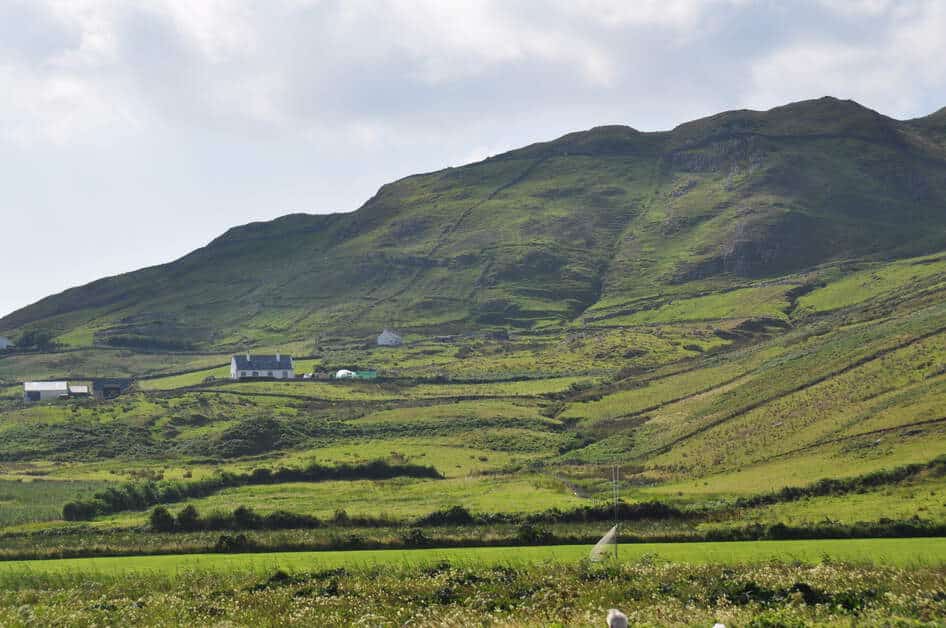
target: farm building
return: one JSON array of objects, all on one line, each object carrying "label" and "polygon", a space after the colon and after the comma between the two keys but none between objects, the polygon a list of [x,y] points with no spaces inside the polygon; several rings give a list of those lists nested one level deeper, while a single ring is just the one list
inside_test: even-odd
[{"label": "farm building", "polygon": [[339,369],[335,374],[335,379],[354,379],[356,374],[352,371],[347,369]]},{"label": "farm building", "polygon": [[377,346],[399,346],[403,344],[403,339],[397,334],[389,329],[384,329],[377,339]]},{"label": "farm building", "polygon": [[260,378],[294,379],[295,375],[293,358],[290,356],[278,354],[272,355],[253,355],[249,354],[233,356],[231,360],[231,379]]},{"label": "farm building", "polygon": [[24,385],[24,400],[28,402],[35,402],[58,399],[69,396],[69,387],[67,382],[26,382]]},{"label": "farm building", "polygon": [[116,378],[108,379],[95,380],[92,385],[92,394],[98,401],[114,399],[128,391],[131,387],[133,382],[129,379]]},{"label": "farm building", "polygon": [[15,346],[7,337],[0,336],[0,350],[3,350],[11,348]]},{"label": "farm building", "polygon": [[90,395],[90,389],[88,385],[69,385],[68,388],[70,397],[76,398],[89,397]]}]

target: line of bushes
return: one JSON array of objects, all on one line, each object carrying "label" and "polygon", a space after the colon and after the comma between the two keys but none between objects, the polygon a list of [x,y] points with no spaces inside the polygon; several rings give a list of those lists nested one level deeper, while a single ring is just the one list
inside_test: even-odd
[{"label": "line of bushes", "polygon": [[707,531],[692,540],[720,541],[780,540],[825,539],[938,537],[946,536],[946,524],[917,518],[894,520],[883,518],[876,521],[845,524],[833,522],[795,526],[779,523],[767,525],[755,524],[739,528],[727,528]]},{"label": "line of bushes", "polygon": [[[277,511],[262,515],[245,506],[239,506],[231,512],[214,512],[202,517],[193,505],[186,505],[175,518],[164,506],[157,506],[151,512],[149,522],[152,530],[160,532],[181,532],[231,530],[264,530],[305,529],[327,527],[347,527],[370,528],[411,526],[416,528],[457,526],[486,526],[498,524],[517,524],[534,529],[541,524],[568,523],[611,522],[614,514],[613,506],[582,507],[566,511],[554,509],[539,513],[524,515],[504,513],[471,514],[465,507],[457,506],[428,514],[413,520],[401,520],[386,516],[350,515],[343,510],[337,510],[331,518],[323,520],[311,515]],[[680,518],[684,515],[675,508],[656,502],[637,504],[621,503],[618,510],[620,520],[624,522]]]},{"label": "line of bushes", "polygon": [[404,525],[404,521],[385,516],[350,516],[343,510],[336,511],[333,517],[324,520],[312,515],[280,511],[276,511],[263,515],[246,506],[239,506],[231,512],[214,511],[202,517],[193,505],[187,505],[174,517],[165,506],[157,506],[150,512],[149,525],[152,530],[158,532],[182,532],[240,530],[269,530],[310,529],[326,527],[346,527],[369,528],[396,527]]},{"label": "line of bushes", "polygon": [[865,491],[887,485],[901,482],[927,472],[939,475],[946,473],[946,456],[940,456],[929,462],[905,465],[888,470],[880,470],[856,477],[843,479],[823,479],[804,487],[786,487],[774,492],[736,499],[735,506],[742,508],[750,508],[795,501],[808,497],[833,496]]},{"label": "line of bushes", "polygon": [[382,460],[358,464],[342,464],[334,466],[326,466],[314,463],[302,468],[283,467],[276,469],[259,468],[247,473],[220,472],[209,478],[193,481],[155,481],[128,483],[98,492],[90,499],[73,501],[64,505],[62,515],[66,521],[91,520],[97,516],[129,510],[143,510],[157,504],[178,502],[208,496],[223,489],[251,485],[274,484],[292,482],[313,482],[347,480],[377,480],[404,477],[439,479],[444,478],[434,467],[410,464],[392,464]]},{"label": "line of bushes", "polygon": [[551,509],[538,513],[523,515],[500,513],[482,513],[474,515],[461,506],[433,512],[420,518],[414,523],[418,526],[449,526],[482,525],[509,523],[528,523],[535,524],[608,522],[612,520],[616,514],[619,520],[624,522],[646,520],[684,519],[690,516],[675,507],[656,501],[629,504],[621,501],[616,512],[614,506],[582,506],[569,510]]},{"label": "line of bushes", "polygon": [[[272,551],[454,547],[591,544],[598,540],[597,535],[559,533],[525,520],[514,529],[501,534],[490,533],[478,538],[459,538],[442,529],[440,534],[430,534],[420,526],[383,519],[333,517],[324,521],[311,516],[282,512],[261,515],[245,507],[239,507],[231,513],[214,513],[202,518],[192,506],[187,506],[175,517],[160,505],[152,511],[150,527],[157,532],[218,531],[223,533],[215,540],[207,540],[205,545],[151,549],[97,546],[74,548],[59,546],[52,552],[25,551],[4,553],[5,560],[38,558],[178,553]],[[634,535],[632,526],[623,526],[619,541],[623,544],[722,541],[936,537],[946,536],[946,524],[913,518],[905,520],[882,520],[851,524],[829,523],[799,526],[790,526],[780,523],[768,525],[759,524],[699,532],[692,530],[645,536]],[[334,534],[323,542],[288,542],[284,539],[277,543],[247,536],[247,532],[277,529],[303,529],[311,527],[329,527],[351,524],[362,528],[366,520],[385,521],[389,528],[400,528],[404,531],[394,538],[375,538],[354,532],[349,534]]]}]

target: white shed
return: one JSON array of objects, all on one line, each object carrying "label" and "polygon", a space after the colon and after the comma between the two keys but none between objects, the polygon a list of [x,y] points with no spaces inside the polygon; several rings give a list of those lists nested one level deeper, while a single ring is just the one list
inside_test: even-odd
[{"label": "white shed", "polygon": [[68,388],[70,397],[87,397],[91,395],[90,387],[87,385],[69,385]]},{"label": "white shed", "polygon": [[335,379],[351,379],[355,378],[355,374],[353,371],[345,369],[339,369],[335,374]]},{"label": "white shed", "polygon": [[399,346],[403,344],[403,338],[389,329],[384,329],[377,339],[377,345],[382,346]]},{"label": "white shed", "polygon": [[28,382],[24,383],[24,400],[28,402],[35,402],[58,399],[69,395],[69,387],[66,381],[60,382]]}]

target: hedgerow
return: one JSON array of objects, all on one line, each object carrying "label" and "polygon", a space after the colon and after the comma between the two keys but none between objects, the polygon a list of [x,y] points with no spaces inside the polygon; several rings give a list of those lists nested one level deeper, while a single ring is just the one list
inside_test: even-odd
[{"label": "hedgerow", "polygon": [[302,468],[283,467],[276,469],[259,468],[245,474],[226,472],[220,472],[209,478],[193,481],[172,481],[166,480],[124,484],[118,487],[111,487],[95,494],[92,499],[69,502],[63,506],[63,519],[70,521],[89,520],[97,516],[129,510],[142,510],[157,504],[173,503],[207,496],[224,489],[243,486],[299,482],[315,482],[345,480],[377,480],[404,477],[438,479],[443,477],[434,467],[411,464],[392,464],[382,460],[358,464],[343,464],[327,466],[314,463]]}]

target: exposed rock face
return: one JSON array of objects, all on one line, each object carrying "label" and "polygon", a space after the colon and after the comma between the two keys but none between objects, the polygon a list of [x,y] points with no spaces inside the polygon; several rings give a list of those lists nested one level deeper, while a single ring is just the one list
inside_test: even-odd
[{"label": "exposed rock face", "polygon": [[759,277],[795,271],[810,264],[819,257],[829,258],[831,237],[830,227],[806,215],[796,212],[788,212],[772,223],[764,219],[754,221],[748,218],[737,223],[728,237],[713,251],[705,251],[707,257],[698,262],[681,264],[674,279],[677,283],[723,274],[730,274],[745,277]]}]

